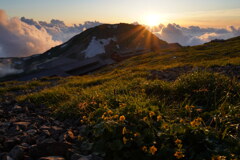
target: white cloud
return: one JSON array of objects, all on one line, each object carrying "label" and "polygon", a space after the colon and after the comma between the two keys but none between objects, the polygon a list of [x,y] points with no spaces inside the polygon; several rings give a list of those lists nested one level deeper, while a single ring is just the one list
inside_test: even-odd
[{"label": "white cloud", "polygon": [[237,28],[233,26],[231,26],[227,28],[202,28],[198,26],[182,27],[180,25],[174,24],[169,24],[166,26],[161,26],[161,30],[157,32],[154,32],[159,38],[164,40],[170,43],[178,43],[184,46],[190,46],[202,44],[210,41],[216,39],[228,39],[233,37],[240,36],[240,28]]},{"label": "white cloud", "polygon": [[80,33],[89,28],[91,28],[101,24],[101,23],[96,21],[90,22],[92,21],[87,21],[82,24],[75,24],[72,26],[67,26],[64,22],[64,21],[53,19],[48,23],[49,22],[41,21],[37,22],[32,19],[28,19],[24,17],[22,17],[21,20],[22,21],[30,25],[32,25],[40,29],[40,28],[44,28],[52,37],[54,41],[55,40],[65,42],[67,41],[74,36]]},{"label": "white cloud", "polygon": [[25,23],[20,20],[21,19],[15,18],[11,18],[9,19],[6,14],[3,10],[0,10],[0,49],[0,57],[18,57],[27,56],[38,53],[41,53],[52,47],[57,45],[60,44],[60,41],[56,41],[52,40],[52,36],[48,34],[46,30],[43,28],[39,29],[34,26]]}]

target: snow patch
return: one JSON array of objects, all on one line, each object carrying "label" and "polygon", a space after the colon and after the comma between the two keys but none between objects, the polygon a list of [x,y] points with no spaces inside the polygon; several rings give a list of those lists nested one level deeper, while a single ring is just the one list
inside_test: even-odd
[{"label": "snow patch", "polygon": [[93,37],[90,43],[85,51],[82,52],[86,54],[84,55],[88,58],[90,58],[96,56],[96,55],[105,53],[105,46],[109,44],[112,41],[116,41],[116,38],[112,37],[114,38],[102,39],[98,39],[97,41],[96,37]]}]

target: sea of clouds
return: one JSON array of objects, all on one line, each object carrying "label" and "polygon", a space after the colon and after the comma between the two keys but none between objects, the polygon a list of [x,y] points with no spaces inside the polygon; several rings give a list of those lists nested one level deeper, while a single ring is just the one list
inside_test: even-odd
[{"label": "sea of clouds", "polygon": [[[62,43],[67,41],[75,35],[80,33],[87,29],[101,24],[100,22],[94,21],[88,21],[82,24],[75,24],[71,26],[68,26],[62,21],[54,19],[49,22],[41,21],[36,21],[33,19],[29,19],[24,17],[20,18],[9,18],[6,14],[4,10],[0,10],[0,57],[22,57],[42,53],[51,48]],[[240,36],[240,27],[230,26],[226,28],[204,28],[196,26],[183,27],[174,23],[166,25],[160,24],[160,25],[150,29],[155,35],[164,40],[170,43],[178,43],[184,46],[190,46],[202,44],[210,41],[216,39],[226,39],[238,36]],[[136,22],[133,24],[137,24]]]}]

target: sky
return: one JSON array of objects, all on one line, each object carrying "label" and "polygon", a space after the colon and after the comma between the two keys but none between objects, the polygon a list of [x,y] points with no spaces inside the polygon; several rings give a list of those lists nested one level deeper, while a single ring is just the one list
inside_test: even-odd
[{"label": "sky", "polygon": [[231,25],[240,26],[240,0],[40,0],[0,0],[0,8],[6,11],[10,17],[22,17],[22,16],[36,20],[49,21],[52,19],[60,19],[69,25],[86,21],[99,21],[105,23],[117,23],[122,22],[131,23],[133,22],[146,23],[146,15],[159,15],[158,21],[163,24],[176,23],[185,26],[196,25],[204,27],[225,27]]},{"label": "sky", "polygon": [[[0,57],[23,57],[43,53],[52,47],[66,42],[74,36],[88,29],[104,23],[108,23],[112,24],[121,22],[126,23],[147,25],[150,30],[159,38],[169,43],[178,43],[183,46],[188,46],[199,45],[215,39],[228,39],[233,37],[240,36],[240,0],[0,0]],[[2,67],[0,63],[0,72]]]}]

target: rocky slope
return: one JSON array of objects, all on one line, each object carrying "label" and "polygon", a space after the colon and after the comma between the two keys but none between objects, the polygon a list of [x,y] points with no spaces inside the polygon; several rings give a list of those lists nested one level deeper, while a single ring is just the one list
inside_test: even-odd
[{"label": "rocky slope", "polygon": [[[79,152],[84,145],[81,145],[78,140],[81,138],[81,133],[86,130],[86,126],[80,124],[80,119],[74,119],[61,121],[57,119],[51,115],[49,109],[43,106],[27,105],[19,105],[13,100],[8,99],[0,103],[0,160],[33,160],[37,159],[42,160],[62,160],[66,159],[73,160],[77,160],[81,159],[88,160],[102,160],[95,155],[88,155],[87,157],[88,152]],[[80,155],[84,153],[85,156]]]}]

